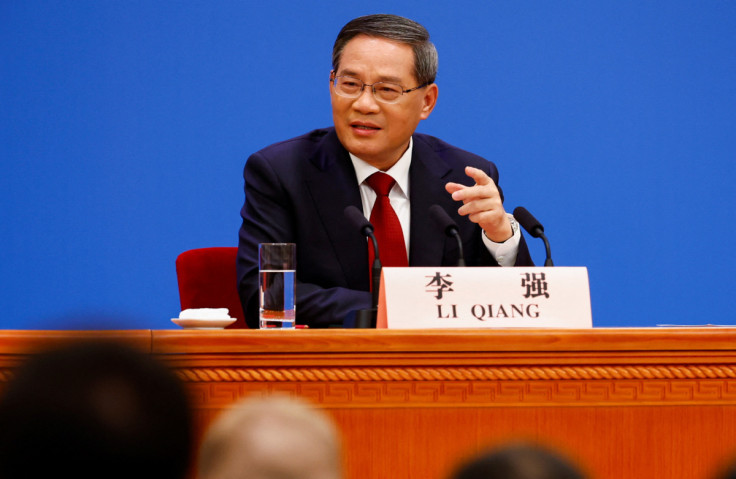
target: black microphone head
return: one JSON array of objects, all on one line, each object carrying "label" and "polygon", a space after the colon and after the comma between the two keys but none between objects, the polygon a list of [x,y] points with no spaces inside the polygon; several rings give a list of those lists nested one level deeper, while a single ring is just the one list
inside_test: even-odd
[{"label": "black microphone head", "polygon": [[368,219],[363,215],[358,208],[353,205],[349,205],[344,210],[344,215],[356,229],[358,229],[365,237],[371,233],[373,233],[374,229],[372,225]]},{"label": "black microphone head", "polygon": [[458,231],[458,227],[456,223],[452,219],[443,208],[436,204],[433,204],[429,209],[430,216],[443,231],[446,235],[451,236],[453,235],[453,231],[456,232]]},{"label": "black microphone head", "polygon": [[544,229],[540,222],[529,212],[524,207],[520,206],[513,210],[513,216],[524,229],[533,237],[538,238],[542,236]]}]

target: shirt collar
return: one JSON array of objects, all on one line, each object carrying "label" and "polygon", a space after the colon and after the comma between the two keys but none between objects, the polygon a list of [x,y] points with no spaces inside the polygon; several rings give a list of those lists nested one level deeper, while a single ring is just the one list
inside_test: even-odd
[{"label": "shirt collar", "polygon": [[[407,149],[397,162],[388,170],[384,172],[392,177],[403,193],[408,197],[409,170],[413,149],[413,137],[410,137],[409,145]],[[351,159],[356,173],[358,184],[362,184],[370,175],[380,170],[369,164],[351,153],[349,153]]]}]

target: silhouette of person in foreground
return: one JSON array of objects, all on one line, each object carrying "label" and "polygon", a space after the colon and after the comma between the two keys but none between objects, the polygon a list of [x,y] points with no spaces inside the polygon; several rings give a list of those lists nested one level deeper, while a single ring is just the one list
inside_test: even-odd
[{"label": "silhouette of person in foreground", "polygon": [[521,444],[513,444],[486,452],[472,458],[460,466],[451,477],[451,479],[584,479],[584,475],[570,462],[555,452],[535,445]]},{"label": "silhouette of person in foreground", "polygon": [[192,444],[190,411],[184,387],[173,373],[148,355],[117,344],[107,343],[81,343],[33,355],[19,368],[0,399],[0,479],[29,479],[65,476],[79,478],[123,478],[180,479],[186,476],[190,463]]},{"label": "silhouette of person in foreground", "polygon": [[716,475],[716,479],[736,479],[736,460],[732,460],[726,464],[728,465],[723,469]]},{"label": "silhouette of person in foreground", "polygon": [[342,479],[342,467],[340,441],[334,424],[327,414],[301,400],[278,395],[266,398],[246,398],[221,414],[207,431],[200,450],[198,467],[199,479]]}]

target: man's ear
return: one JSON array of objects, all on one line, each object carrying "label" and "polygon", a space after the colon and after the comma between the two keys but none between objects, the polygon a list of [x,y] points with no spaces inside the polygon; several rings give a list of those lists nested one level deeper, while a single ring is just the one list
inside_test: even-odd
[{"label": "man's ear", "polygon": [[330,77],[329,87],[331,93],[333,86],[333,82],[336,74],[334,70],[331,70],[330,73]]},{"label": "man's ear", "polygon": [[423,105],[421,115],[420,117],[422,120],[428,118],[430,114],[433,110],[436,104],[438,96],[438,88],[436,84],[432,83],[425,88],[423,99]]}]

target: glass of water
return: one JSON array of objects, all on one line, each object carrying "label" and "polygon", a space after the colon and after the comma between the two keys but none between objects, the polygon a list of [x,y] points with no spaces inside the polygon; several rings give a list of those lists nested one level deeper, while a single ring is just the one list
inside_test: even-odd
[{"label": "glass of water", "polygon": [[295,329],[295,321],[296,244],[292,243],[261,243],[259,247],[259,313],[261,329]]}]

